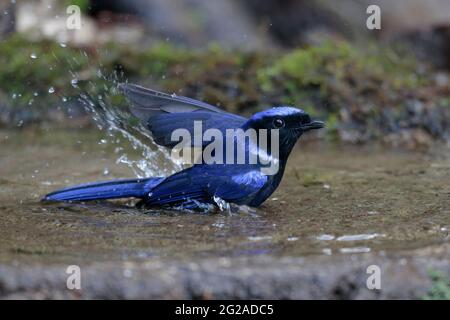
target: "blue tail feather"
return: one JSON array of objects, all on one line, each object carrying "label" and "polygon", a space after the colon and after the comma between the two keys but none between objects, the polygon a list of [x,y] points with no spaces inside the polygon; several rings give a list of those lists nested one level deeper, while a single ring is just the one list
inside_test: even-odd
[{"label": "blue tail feather", "polygon": [[137,179],[123,179],[83,184],[61,189],[46,195],[43,200],[46,201],[83,201],[104,199],[125,198],[130,197],[143,198],[157,185],[165,178],[160,177],[155,178]]}]

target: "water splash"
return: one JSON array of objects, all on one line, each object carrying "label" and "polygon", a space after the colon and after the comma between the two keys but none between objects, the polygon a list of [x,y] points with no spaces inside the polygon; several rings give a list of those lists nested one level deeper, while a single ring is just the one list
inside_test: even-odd
[{"label": "water splash", "polygon": [[[107,144],[117,145],[122,143],[121,137],[129,142],[133,150],[140,151],[140,156],[135,156],[127,154],[122,146],[115,147],[115,152],[117,156],[116,163],[125,165],[131,169],[136,177],[141,178],[152,176],[166,176],[174,173],[182,168],[181,163],[177,162],[172,159],[168,150],[154,143],[149,131],[140,123],[134,125],[131,114],[126,106],[117,105],[111,102],[111,97],[119,94],[117,87],[121,76],[116,73],[111,78],[107,78],[100,70],[97,75],[105,80],[100,93],[94,96],[86,92],[81,93],[79,100],[89,112],[91,112],[94,120],[98,128],[105,131],[106,136],[103,140]],[[99,91],[92,82],[93,89],[98,92]]]},{"label": "water splash", "polygon": [[220,210],[221,211],[225,211],[229,212],[230,210],[230,204],[224,200],[219,197],[215,196],[213,198],[215,203],[216,203]]},{"label": "water splash", "polygon": [[75,88],[77,88],[78,84],[78,79],[75,78],[71,80],[71,85]]}]

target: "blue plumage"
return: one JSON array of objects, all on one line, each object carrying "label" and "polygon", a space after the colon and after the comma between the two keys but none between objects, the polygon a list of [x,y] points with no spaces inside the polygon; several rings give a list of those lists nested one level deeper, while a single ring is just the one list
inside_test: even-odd
[{"label": "blue plumage", "polygon": [[[251,142],[239,145],[236,147],[260,153],[264,151],[266,156],[276,162],[279,167],[275,175],[265,175],[261,169],[265,165],[259,162],[255,163],[198,164],[165,178],[160,177],[143,179],[118,180],[80,185],[56,191],[45,196],[44,201],[86,201],[90,200],[134,197],[142,199],[147,206],[177,205],[194,202],[201,203],[216,204],[219,199],[229,202],[257,207],[267,199],[276,189],[281,181],[289,154],[299,137],[308,130],[321,128],[325,125],[319,121],[313,121],[303,110],[291,107],[276,107],[257,113],[249,119],[228,113],[207,103],[184,97],[162,93],[131,84],[121,84],[120,88],[131,102],[131,112],[146,124],[156,142],[163,146],[172,147],[177,143],[170,140],[173,130],[183,128],[193,135],[194,121],[202,121],[203,131],[213,128],[223,133],[228,129],[265,129],[270,130],[279,129],[279,153],[276,158],[270,148],[263,150]],[[202,142],[202,148],[207,147],[208,143]],[[236,159],[236,150],[232,156]]]},{"label": "blue plumage", "polygon": [[[232,129],[241,127],[247,120],[246,118],[236,115],[228,113],[220,113],[200,111],[196,111],[194,112],[168,113],[160,114],[150,117],[146,123],[156,143],[163,146],[170,147],[174,147],[178,142],[171,141],[171,133],[175,130],[181,128],[187,129],[193,138],[194,135],[194,121],[202,121],[203,132],[211,128],[219,129],[225,137],[225,129]],[[205,146],[204,142],[201,146]]]},{"label": "blue plumage", "polygon": [[78,185],[62,189],[46,195],[45,200],[54,201],[83,201],[103,199],[109,199],[131,197],[141,198],[146,196],[149,190],[153,189],[158,184],[165,179],[161,177],[156,178],[138,179],[123,179],[101,182],[97,182]]}]

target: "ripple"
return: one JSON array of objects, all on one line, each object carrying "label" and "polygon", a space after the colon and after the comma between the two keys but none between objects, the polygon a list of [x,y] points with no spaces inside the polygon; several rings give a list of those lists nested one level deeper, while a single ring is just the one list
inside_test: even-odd
[{"label": "ripple", "polygon": [[342,253],[367,253],[371,251],[372,250],[368,247],[352,247],[348,248],[341,248],[338,250]]},{"label": "ripple", "polygon": [[383,237],[386,235],[384,234],[372,233],[374,234],[361,234],[349,235],[345,235],[341,236],[336,239],[338,241],[353,241],[370,240],[379,237]]},{"label": "ripple", "polygon": [[327,234],[323,234],[316,237],[317,240],[325,241],[329,241],[334,239],[336,237],[333,235]]}]

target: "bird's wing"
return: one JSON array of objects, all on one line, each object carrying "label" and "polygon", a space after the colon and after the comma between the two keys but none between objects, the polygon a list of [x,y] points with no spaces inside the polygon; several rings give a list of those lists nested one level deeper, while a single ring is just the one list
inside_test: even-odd
[{"label": "bird's wing", "polygon": [[202,121],[203,131],[213,127],[223,132],[229,128],[239,128],[247,119],[237,115],[232,114],[204,102],[181,96],[175,95],[171,95],[145,88],[137,85],[124,83],[119,85],[119,87],[131,102],[130,111],[148,127],[154,137],[157,144],[169,147],[173,147],[177,142],[171,141],[171,135],[174,130],[182,128],[186,129],[193,135],[194,121]]},{"label": "bird's wing", "polygon": [[151,133],[157,144],[168,147],[174,147],[178,142],[178,140],[172,142],[172,133],[178,129],[185,129],[189,132],[191,139],[191,146],[196,147],[204,147],[211,142],[209,141],[203,141],[200,136],[199,139],[194,139],[195,135],[199,135],[194,129],[194,124],[200,120],[201,128],[200,134],[203,135],[204,132],[209,129],[219,129],[223,136],[226,137],[226,129],[233,129],[241,127],[246,121],[246,118],[228,113],[218,113],[198,111],[195,112],[188,112],[165,114],[161,114],[150,117],[147,122],[147,126]]},{"label": "bird's wing", "polygon": [[135,116],[141,119],[145,119],[156,114],[165,113],[191,112],[199,110],[220,113],[225,113],[225,111],[204,102],[192,99],[184,96],[172,95],[160,92],[137,85],[127,83],[119,84],[119,88],[132,103],[131,110]]},{"label": "bird's wing", "polygon": [[267,176],[262,174],[259,170],[249,166],[242,165],[198,165],[182,171],[167,178],[153,190],[147,201],[150,205],[161,205],[177,203],[189,200],[195,200],[207,202],[211,202],[214,196],[222,199],[228,202],[234,202],[238,203],[258,192],[264,185],[267,181]]},{"label": "bird's wing", "polygon": [[213,179],[207,189],[208,194],[212,196],[218,197],[226,201],[237,202],[250,196],[251,196],[260,191],[268,179],[268,175],[263,175],[259,169],[253,169],[246,171],[242,170],[239,165],[233,165],[236,172],[231,172],[231,176],[222,176],[218,179]]}]

